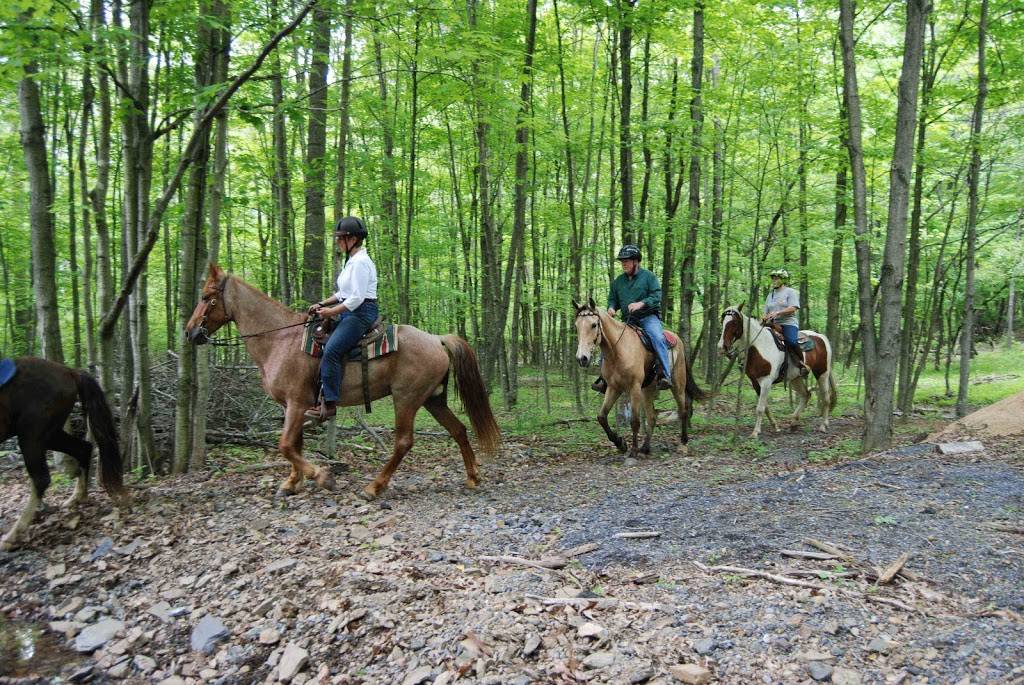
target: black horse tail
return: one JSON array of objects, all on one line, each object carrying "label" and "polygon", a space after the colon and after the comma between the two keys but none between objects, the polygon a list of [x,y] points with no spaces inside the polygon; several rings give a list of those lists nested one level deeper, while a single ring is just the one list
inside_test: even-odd
[{"label": "black horse tail", "polygon": [[499,446],[501,434],[490,406],[488,394],[482,378],[476,355],[466,340],[456,335],[447,335],[442,338],[443,344],[449,353],[451,369],[454,376],[456,392],[469,418],[481,448],[486,454],[494,454]]},{"label": "black horse tail", "polygon": [[123,483],[123,466],[112,412],[101,387],[93,377],[79,371],[77,384],[80,398],[87,417],[90,431],[99,448],[100,456],[100,482],[113,500],[120,504],[127,502],[128,495]]},{"label": "black horse tail", "polygon": [[692,400],[696,401],[706,399],[707,397],[706,393],[696,384],[692,370],[692,366],[688,363],[687,364],[686,384],[685,391],[687,396]]}]

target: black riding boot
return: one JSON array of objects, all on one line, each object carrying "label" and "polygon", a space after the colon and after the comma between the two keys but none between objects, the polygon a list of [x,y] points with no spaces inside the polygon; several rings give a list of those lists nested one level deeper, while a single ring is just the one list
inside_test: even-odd
[{"label": "black riding boot", "polygon": [[600,375],[593,383],[591,387],[595,391],[601,394],[605,393],[607,389],[607,382]]}]

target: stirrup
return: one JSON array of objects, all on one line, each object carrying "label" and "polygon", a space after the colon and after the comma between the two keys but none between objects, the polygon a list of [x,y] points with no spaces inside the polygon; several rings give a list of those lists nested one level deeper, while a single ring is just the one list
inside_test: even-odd
[{"label": "stirrup", "polygon": [[336,407],[332,407],[328,408],[324,403],[322,403],[305,411],[304,414],[305,418],[321,423],[335,416],[336,414]]},{"label": "stirrup", "polygon": [[602,377],[598,377],[598,379],[594,381],[591,387],[593,390],[603,395],[607,390],[607,383]]},{"label": "stirrup", "polygon": [[663,375],[659,375],[657,382],[657,390],[668,390],[672,389],[672,384],[670,379]]}]

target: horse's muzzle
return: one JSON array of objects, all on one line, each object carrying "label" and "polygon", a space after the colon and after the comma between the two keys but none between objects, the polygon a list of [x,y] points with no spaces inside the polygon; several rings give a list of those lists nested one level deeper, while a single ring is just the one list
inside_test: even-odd
[{"label": "horse's muzzle", "polygon": [[589,356],[577,356],[577,361],[581,368],[586,368],[590,365],[591,359]]},{"label": "horse's muzzle", "polygon": [[210,341],[209,335],[205,327],[200,326],[186,332],[186,337],[189,342],[195,345],[201,345],[209,343]]}]

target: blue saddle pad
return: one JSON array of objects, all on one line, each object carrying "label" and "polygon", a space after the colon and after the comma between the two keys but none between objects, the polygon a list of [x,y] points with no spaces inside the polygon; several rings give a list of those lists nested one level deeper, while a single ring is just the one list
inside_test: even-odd
[{"label": "blue saddle pad", "polygon": [[13,359],[7,358],[0,360],[0,388],[13,378],[16,372],[16,366]]}]

